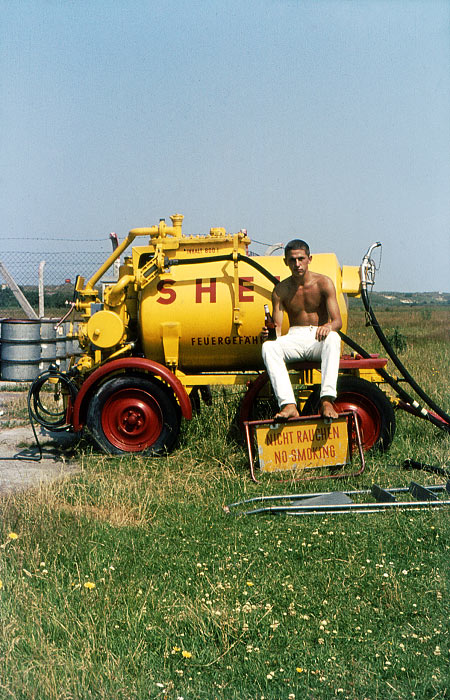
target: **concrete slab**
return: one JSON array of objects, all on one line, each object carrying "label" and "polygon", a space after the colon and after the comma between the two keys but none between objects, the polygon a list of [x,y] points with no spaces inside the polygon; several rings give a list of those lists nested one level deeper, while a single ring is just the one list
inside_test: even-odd
[{"label": "concrete slab", "polygon": [[80,468],[73,455],[73,447],[78,438],[68,433],[53,433],[37,428],[37,436],[43,452],[43,457],[39,461],[39,451],[30,425],[12,428],[2,429],[0,433],[0,495],[16,492],[25,489],[38,486],[42,483],[52,481],[77,472]]}]

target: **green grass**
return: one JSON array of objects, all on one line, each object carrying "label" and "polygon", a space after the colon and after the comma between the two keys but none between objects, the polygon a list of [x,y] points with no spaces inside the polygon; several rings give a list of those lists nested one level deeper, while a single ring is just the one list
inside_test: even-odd
[{"label": "green grass", "polygon": [[[249,480],[246,453],[231,428],[239,396],[218,389],[212,406],[184,425],[180,448],[166,459],[110,458],[80,452],[81,473],[64,481],[4,499],[1,554],[0,697],[32,700],[94,698],[129,700],[136,698],[254,700],[350,698],[354,700],[396,698],[434,699],[448,697],[449,639],[449,513],[446,509],[290,518],[282,515],[226,516],[222,505],[261,494],[368,488],[374,481],[384,486],[406,486],[412,477],[421,483],[438,483],[443,480],[423,472],[404,472],[398,467],[407,456],[440,465],[450,465],[450,437],[425,422],[398,412],[398,431],[388,455],[368,454],[366,473],[343,482],[282,483],[279,475],[264,476],[258,485]],[[450,408],[449,351],[442,334],[449,312],[427,318],[409,310],[385,315],[406,337],[409,345],[401,360],[447,412]],[[373,352],[379,348],[356,313],[349,334]]]}]

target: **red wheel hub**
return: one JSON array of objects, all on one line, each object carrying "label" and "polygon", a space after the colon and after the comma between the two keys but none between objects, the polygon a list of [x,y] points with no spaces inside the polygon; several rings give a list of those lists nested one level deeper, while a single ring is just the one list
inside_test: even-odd
[{"label": "red wheel hub", "polygon": [[[369,449],[377,442],[380,435],[381,427],[381,418],[378,410],[372,402],[364,396],[360,394],[355,394],[349,393],[340,393],[334,404],[338,412],[350,411],[354,411],[358,417],[362,445],[365,451]],[[356,435],[353,430],[352,441],[356,446]]]},{"label": "red wheel hub", "polygon": [[157,440],[163,427],[163,416],[159,404],[153,396],[144,390],[130,388],[119,391],[113,394],[104,404],[101,419],[103,431],[110,442],[116,447],[124,451],[135,452],[144,450]]}]

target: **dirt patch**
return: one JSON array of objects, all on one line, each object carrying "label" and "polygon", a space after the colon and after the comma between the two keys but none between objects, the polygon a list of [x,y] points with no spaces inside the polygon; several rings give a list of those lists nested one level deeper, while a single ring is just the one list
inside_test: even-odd
[{"label": "dirt patch", "polygon": [[0,386],[0,494],[10,493],[37,486],[42,483],[57,479],[79,470],[79,465],[74,457],[73,448],[77,438],[69,433],[48,432],[36,425],[37,438],[42,450],[42,457],[29,421],[27,405],[28,384],[1,381]]}]

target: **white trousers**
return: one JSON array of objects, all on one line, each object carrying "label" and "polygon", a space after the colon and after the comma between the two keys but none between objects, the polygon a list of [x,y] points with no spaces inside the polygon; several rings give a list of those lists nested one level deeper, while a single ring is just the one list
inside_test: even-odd
[{"label": "white trousers", "polygon": [[331,331],[325,340],[317,341],[315,337],[317,326],[292,326],[286,335],[280,336],[275,341],[265,341],[262,346],[262,356],[276,397],[280,408],[287,404],[295,404],[296,402],[287,368],[285,362],[302,361],[321,361],[321,396],[336,397],[336,388],[340,357],[340,337],[337,332]]}]

